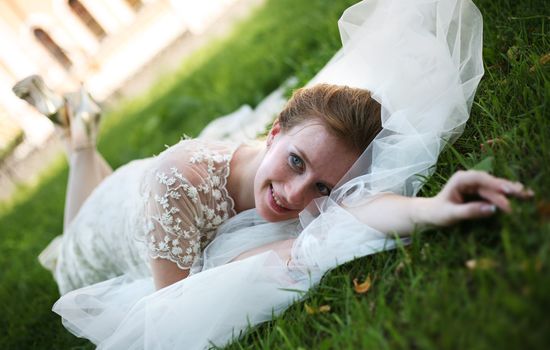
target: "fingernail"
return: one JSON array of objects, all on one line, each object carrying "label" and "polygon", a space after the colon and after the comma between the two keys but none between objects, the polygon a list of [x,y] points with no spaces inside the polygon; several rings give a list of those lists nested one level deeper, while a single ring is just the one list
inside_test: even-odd
[{"label": "fingernail", "polygon": [[495,213],[496,211],[496,207],[495,205],[485,204],[481,206],[481,211],[485,213]]},{"label": "fingernail", "polygon": [[512,188],[508,185],[503,185],[502,188],[503,192],[507,194],[513,193],[512,192]]}]

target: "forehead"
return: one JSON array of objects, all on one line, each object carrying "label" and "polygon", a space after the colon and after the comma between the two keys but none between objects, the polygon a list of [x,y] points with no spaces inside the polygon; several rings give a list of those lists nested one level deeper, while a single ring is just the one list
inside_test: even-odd
[{"label": "forehead", "polygon": [[293,128],[286,133],[289,148],[296,148],[300,155],[307,163],[308,170],[315,176],[323,180],[332,185],[336,184],[358,158],[359,154],[353,149],[343,140],[337,136],[329,132],[323,124],[317,121],[305,122]]}]

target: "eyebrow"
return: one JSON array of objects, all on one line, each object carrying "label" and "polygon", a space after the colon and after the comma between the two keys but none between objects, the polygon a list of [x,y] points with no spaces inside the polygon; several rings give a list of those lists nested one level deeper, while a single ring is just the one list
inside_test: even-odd
[{"label": "eyebrow", "polygon": [[[311,163],[303,151],[298,147],[294,145],[292,146],[295,148],[296,152],[306,163],[306,165],[311,164]],[[332,189],[335,187],[335,184],[332,184],[327,181],[323,180],[320,181]]]}]

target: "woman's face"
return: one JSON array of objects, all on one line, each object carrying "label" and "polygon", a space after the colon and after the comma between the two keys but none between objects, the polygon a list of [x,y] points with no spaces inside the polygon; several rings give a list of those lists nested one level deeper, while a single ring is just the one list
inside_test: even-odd
[{"label": "woman's face", "polygon": [[275,123],[268,136],[266,153],[256,173],[254,184],[254,196],[256,209],[263,218],[269,221],[279,221],[297,217],[299,213],[314,199],[329,194],[331,190],[358,158],[359,154],[336,136],[330,134],[319,120],[314,119],[300,124],[285,132],[282,131],[279,124]]}]

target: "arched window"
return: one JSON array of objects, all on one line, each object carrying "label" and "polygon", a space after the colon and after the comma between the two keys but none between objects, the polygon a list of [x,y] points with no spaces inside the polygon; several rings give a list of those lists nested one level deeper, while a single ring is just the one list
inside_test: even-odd
[{"label": "arched window", "polygon": [[143,1],[139,0],[126,0],[126,2],[134,11],[138,11],[143,5]]},{"label": "arched window", "polygon": [[104,30],[79,0],[69,0],[68,4],[72,11],[76,14],[85,25],[98,39],[102,39],[106,36],[106,32]]},{"label": "arched window", "polygon": [[68,71],[72,65],[72,63],[63,50],[53,40],[47,32],[40,28],[35,28],[33,31],[34,36],[59,63]]}]

